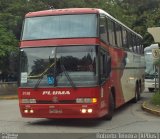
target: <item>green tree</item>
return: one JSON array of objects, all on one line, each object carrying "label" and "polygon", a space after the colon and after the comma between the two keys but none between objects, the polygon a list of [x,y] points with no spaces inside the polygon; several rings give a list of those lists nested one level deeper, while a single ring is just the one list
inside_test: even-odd
[{"label": "green tree", "polygon": [[129,26],[135,31],[141,34],[144,38],[144,46],[147,46],[154,42],[154,41],[151,35],[147,32],[147,28],[149,27],[160,26],[160,0],[119,0],[119,5],[126,11],[125,13],[127,17],[127,21],[131,20],[130,24]]},{"label": "green tree", "polygon": [[147,28],[150,27],[156,26],[160,26],[160,0],[0,0],[0,40],[1,38],[0,45],[0,62],[3,66],[0,67],[0,70],[4,69],[4,67],[8,65],[4,63],[4,59],[9,61],[8,56],[8,55],[16,49],[18,45],[17,43],[20,39],[20,35],[21,33],[23,20],[26,13],[36,11],[42,10],[46,10],[52,7],[56,9],[63,8],[79,8],[84,7],[99,8],[104,10],[131,28],[135,31],[141,34],[144,38],[144,42],[145,46],[149,45],[153,43],[153,39],[149,33],[147,32]]},{"label": "green tree", "polygon": [[15,37],[12,33],[8,32],[7,32],[6,28],[4,28],[1,24],[0,27],[0,66],[1,64],[0,69],[0,71],[3,71],[1,72],[9,70],[9,57],[11,53],[12,51],[12,53],[15,52],[15,54],[17,50],[15,46],[17,46],[17,41]]}]

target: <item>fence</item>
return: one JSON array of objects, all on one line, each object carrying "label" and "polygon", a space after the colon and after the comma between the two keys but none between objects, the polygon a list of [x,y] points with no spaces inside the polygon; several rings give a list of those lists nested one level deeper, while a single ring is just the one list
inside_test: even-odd
[{"label": "fence", "polygon": [[13,95],[17,94],[17,82],[0,82],[0,95]]}]

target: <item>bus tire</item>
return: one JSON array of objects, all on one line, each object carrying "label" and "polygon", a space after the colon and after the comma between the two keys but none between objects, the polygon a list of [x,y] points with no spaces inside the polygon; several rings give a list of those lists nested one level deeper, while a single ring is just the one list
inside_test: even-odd
[{"label": "bus tire", "polygon": [[109,105],[108,110],[109,108],[108,113],[109,114],[107,114],[102,118],[105,120],[111,120],[112,119],[115,107],[115,104],[112,92],[109,96]]},{"label": "bus tire", "polygon": [[142,99],[141,98],[142,88],[140,83],[139,85],[139,91],[138,96],[138,100]]},{"label": "bus tire", "polygon": [[140,88],[138,83],[136,83],[135,92],[135,96],[133,100],[134,103],[138,103],[137,102],[140,98]]}]

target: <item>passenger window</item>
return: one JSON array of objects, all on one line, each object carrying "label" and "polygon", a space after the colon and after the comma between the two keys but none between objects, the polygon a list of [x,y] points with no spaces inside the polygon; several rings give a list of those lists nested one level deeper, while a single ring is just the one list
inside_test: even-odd
[{"label": "passenger window", "polygon": [[107,29],[108,31],[107,26],[107,21],[105,16],[101,16],[103,17],[100,17],[100,30],[99,28],[100,32],[100,36],[101,40],[105,41],[103,42],[108,42],[108,36]]},{"label": "passenger window", "polygon": [[116,24],[115,23],[116,27],[115,25],[116,29],[116,33],[117,45],[118,47],[122,47],[122,31],[121,26],[120,26]]},{"label": "passenger window", "polygon": [[136,36],[132,34],[133,38],[132,37],[133,41],[133,51],[136,53],[138,53],[137,43]]},{"label": "passenger window", "polygon": [[132,51],[133,51],[133,37],[131,33],[129,32],[127,32],[128,36],[127,39],[128,37],[129,50]]},{"label": "passenger window", "polygon": [[110,20],[108,20],[108,29],[109,37],[109,41],[111,45],[115,46],[115,36],[114,23]]},{"label": "passenger window", "polygon": [[125,29],[123,27],[122,29],[122,37],[123,47],[126,49],[128,49],[128,44],[127,37],[127,33]]}]

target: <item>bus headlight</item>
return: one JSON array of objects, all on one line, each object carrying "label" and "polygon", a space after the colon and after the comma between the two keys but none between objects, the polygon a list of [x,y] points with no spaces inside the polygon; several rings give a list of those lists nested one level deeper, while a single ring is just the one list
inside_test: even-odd
[{"label": "bus headlight", "polygon": [[87,113],[92,113],[93,111],[93,109],[86,109],[84,108],[79,111],[82,111],[80,112],[84,114]]},{"label": "bus headlight", "polygon": [[96,103],[97,102],[97,98],[77,98],[76,101],[76,103],[90,103],[88,104],[92,103]]},{"label": "bus headlight", "polygon": [[36,103],[36,99],[22,99],[22,103],[25,104],[31,104],[29,103],[33,104]]},{"label": "bus headlight", "polygon": [[92,109],[88,109],[87,111],[88,113],[92,113],[93,110]]},{"label": "bus headlight", "polygon": [[21,103],[25,104],[28,103],[29,103],[29,99],[22,99]]},{"label": "bus headlight", "polygon": [[87,111],[87,109],[82,109],[81,111],[82,113],[86,113]]},{"label": "bus headlight", "polygon": [[30,103],[36,103],[36,99],[30,99]]},{"label": "bus headlight", "polygon": [[29,111],[28,110],[24,110],[24,113],[28,113]]}]

